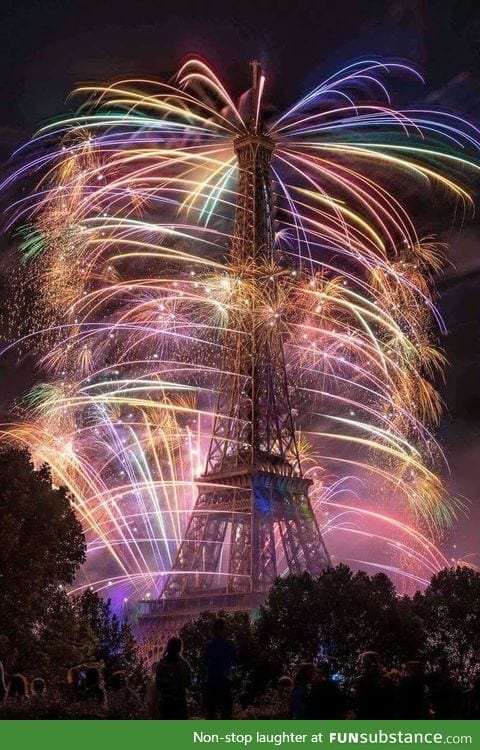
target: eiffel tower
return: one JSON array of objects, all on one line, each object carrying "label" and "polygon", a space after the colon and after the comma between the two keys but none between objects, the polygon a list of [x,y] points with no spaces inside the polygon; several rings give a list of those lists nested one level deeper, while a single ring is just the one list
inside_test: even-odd
[{"label": "eiffel tower", "polygon": [[[205,473],[197,480],[198,496],[171,572],[167,579],[160,599],[148,605],[149,617],[190,619],[203,610],[252,610],[262,602],[275,579],[286,569],[294,575],[306,570],[316,577],[331,564],[308,496],[311,480],[303,476],[297,444],[284,356],[282,327],[280,317],[264,315],[265,306],[273,311],[281,281],[287,271],[279,263],[274,245],[271,163],[275,143],[259,131],[253,113],[246,134],[236,137],[234,144],[239,170],[234,232],[229,261],[245,293],[238,293],[233,322],[228,327],[217,403]],[[251,112],[258,110],[260,64],[254,61]]]}]

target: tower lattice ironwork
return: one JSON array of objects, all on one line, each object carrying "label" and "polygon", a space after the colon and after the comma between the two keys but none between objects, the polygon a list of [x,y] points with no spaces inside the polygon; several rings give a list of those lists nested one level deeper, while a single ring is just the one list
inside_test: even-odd
[{"label": "tower lattice ironwork", "polygon": [[[198,480],[198,496],[171,572],[164,586],[162,598],[166,604],[201,596],[234,597],[248,605],[260,601],[281,571],[279,563],[284,559],[290,573],[309,572],[316,576],[331,563],[308,496],[311,480],[303,476],[298,450],[284,355],[281,316],[276,316],[275,307],[285,270],[278,263],[274,241],[271,172],[271,158],[276,144],[260,132],[252,115],[248,133],[236,139],[234,144],[239,170],[234,232],[229,261],[237,289],[232,291],[231,316],[227,329],[218,398],[205,472]],[[259,66],[254,64],[252,113],[257,109]],[[265,309],[273,311],[265,316]]]}]

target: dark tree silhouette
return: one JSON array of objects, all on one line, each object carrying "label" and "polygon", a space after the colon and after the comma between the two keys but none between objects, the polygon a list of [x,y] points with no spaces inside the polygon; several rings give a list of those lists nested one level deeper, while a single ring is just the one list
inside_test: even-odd
[{"label": "dark tree silhouette", "polygon": [[271,660],[283,670],[287,670],[300,661],[311,661],[317,658],[333,659],[348,678],[355,673],[359,653],[369,649],[379,651],[390,665],[416,656],[424,641],[422,623],[413,610],[410,599],[398,599],[392,582],[385,574],[370,576],[363,572],[354,572],[344,564],[337,567],[327,571],[316,580],[308,574],[277,580],[260,612],[258,627],[259,640],[271,655]]},{"label": "dark tree silhouette", "polygon": [[434,576],[423,594],[417,593],[414,598],[415,610],[424,623],[426,634],[425,656],[431,660],[438,656],[446,656],[458,678],[466,685],[480,672],[480,574],[467,567],[445,568]]},{"label": "dark tree silhouette", "polygon": [[71,506],[71,500],[65,488],[53,488],[49,468],[45,465],[36,471],[27,451],[11,448],[0,451],[0,658],[9,670],[28,670],[41,664],[48,672],[50,658],[54,651],[65,669],[85,652],[84,645],[91,639],[81,628],[62,588],[73,582],[75,575],[85,558],[86,545],[82,530]]},{"label": "dark tree silhouette", "polygon": [[97,639],[86,622],[72,604],[71,598],[67,596],[65,591],[60,590],[52,595],[47,613],[39,627],[39,638],[40,646],[31,664],[35,674],[45,676],[51,683],[63,682],[70,667],[78,664],[90,662],[94,657]]},{"label": "dark tree silhouette", "polygon": [[145,686],[148,675],[146,668],[139,654],[130,626],[126,622],[122,622],[116,614],[112,611],[111,600],[104,600],[94,591],[87,589],[81,596],[76,597],[74,601],[80,620],[86,624],[96,637],[97,641],[93,657],[95,661],[103,664],[105,668],[104,672],[107,683],[113,673],[119,670],[127,671],[130,687],[141,691]]}]

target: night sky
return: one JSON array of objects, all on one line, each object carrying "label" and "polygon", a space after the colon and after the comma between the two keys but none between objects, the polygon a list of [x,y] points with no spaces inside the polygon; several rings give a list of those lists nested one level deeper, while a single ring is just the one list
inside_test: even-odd
[{"label": "night sky", "polygon": [[[426,101],[466,116],[480,124],[480,11],[477,3],[464,0],[371,1],[271,0],[214,1],[158,0],[2,0],[0,10],[0,155],[3,160],[43,122],[64,110],[66,96],[76,84],[89,81],[109,81],[128,75],[170,76],[185,56],[193,52],[205,57],[222,75],[230,89],[239,93],[249,85],[249,59],[260,58],[267,70],[270,97],[280,109],[337,68],[360,57],[377,56],[414,61],[425,76],[427,87],[413,87],[413,102]],[[478,326],[480,306],[480,235],[473,220],[461,232],[444,227],[446,237],[452,241],[451,258],[457,267],[438,283],[441,294],[439,304],[451,335],[442,342],[450,362],[444,394],[447,406],[440,433],[452,468],[451,488],[470,499],[472,506],[470,521],[462,520],[453,538],[445,543],[449,552],[454,541],[460,554],[480,550],[479,528],[480,520],[480,340]],[[1,368],[2,409],[14,395],[14,377]]]}]

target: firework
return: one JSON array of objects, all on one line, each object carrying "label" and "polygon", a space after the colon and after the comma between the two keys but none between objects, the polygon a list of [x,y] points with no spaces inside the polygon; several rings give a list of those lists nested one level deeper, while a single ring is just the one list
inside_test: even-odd
[{"label": "firework", "polygon": [[[440,477],[444,457],[430,429],[439,419],[441,403],[433,384],[445,361],[435,342],[443,326],[434,304],[432,277],[442,268],[444,248],[432,238],[419,238],[414,226],[420,198],[428,194],[465,212],[474,205],[465,184],[478,167],[468,153],[478,148],[479,131],[460,118],[438,112],[394,109],[384,82],[390,74],[415,74],[408,66],[370,61],[354,64],[323,82],[281,116],[268,119],[263,107],[264,77],[253,108],[249,91],[236,103],[213,72],[202,61],[190,60],[169,84],[140,79],[82,88],[73,93],[79,108],[70,116],[45,127],[16,154],[16,166],[2,185],[5,192],[26,184],[30,188],[10,204],[8,226],[17,232],[22,271],[32,301],[28,325],[8,347],[35,353],[41,382],[28,394],[2,436],[28,445],[37,461],[48,461],[58,482],[68,487],[87,534],[90,557],[79,585],[113,586],[120,596],[157,595],[169,570],[196,495],[194,479],[202,473],[212,426],[227,330],[241,330],[245,307],[254,304],[259,331],[273,325],[282,331],[304,470],[314,481],[313,502],[332,555],[420,584],[447,562],[429,539],[453,523],[460,504],[446,493]],[[234,140],[252,127],[274,141],[275,262],[258,260],[265,283],[251,284],[251,271],[231,255],[237,180]]]}]

